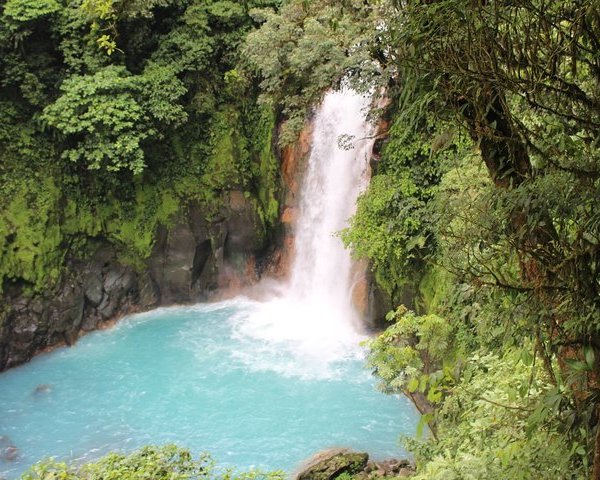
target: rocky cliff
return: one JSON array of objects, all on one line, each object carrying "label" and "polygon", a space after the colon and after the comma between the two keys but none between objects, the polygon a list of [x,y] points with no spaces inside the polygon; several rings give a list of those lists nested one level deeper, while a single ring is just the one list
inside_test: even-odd
[{"label": "rocky cliff", "polygon": [[124,314],[157,306],[206,300],[219,289],[225,290],[242,282],[244,277],[255,278],[257,261],[265,251],[266,243],[263,227],[253,201],[239,191],[232,191],[225,195],[224,205],[216,218],[208,221],[201,207],[196,202],[181,207],[177,222],[169,228],[162,226],[157,230],[152,252],[143,266],[135,268],[120,261],[113,244],[101,238],[96,239],[96,246],[89,258],[65,258],[65,273],[56,286],[41,294],[33,295],[26,293],[18,282],[9,286],[4,293],[0,313],[0,371],[25,362],[38,352],[56,345],[73,343],[83,333],[106,326]]}]

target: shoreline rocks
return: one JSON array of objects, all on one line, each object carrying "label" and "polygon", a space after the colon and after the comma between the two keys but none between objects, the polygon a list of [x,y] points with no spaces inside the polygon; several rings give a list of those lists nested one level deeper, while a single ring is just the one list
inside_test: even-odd
[{"label": "shoreline rocks", "polygon": [[13,462],[17,460],[20,454],[18,448],[14,445],[12,443],[9,437],[0,434],[0,461],[5,462]]},{"label": "shoreline rocks", "polygon": [[316,454],[308,460],[300,467],[300,471],[294,476],[294,480],[332,480],[345,473],[350,474],[355,474],[361,472],[366,468],[369,457],[367,453],[354,452],[350,450],[341,448],[326,449]]},{"label": "shoreline rocks", "polygon": [[389,459],[380,461],[369,460],[369,455],[365,452],[357,452],[344,448],[331,448],[317,453],[304,462],[293,476],[293,480],[335,480],[341,477],[349,476],[354,479],[371,480],[382,478],[405,478],[414,475],[416,470],[413,464],[408,460]]}]

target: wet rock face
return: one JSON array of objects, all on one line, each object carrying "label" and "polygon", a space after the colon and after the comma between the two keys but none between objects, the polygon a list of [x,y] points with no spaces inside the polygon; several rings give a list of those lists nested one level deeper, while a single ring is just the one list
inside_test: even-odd
[{"label": "wet rock face", "polygon": [[162,305],[206,300],[220,285],[220,276],[224,270],[239,270],[243,276],[247,264],[254,262],[254,257],[264,249],[262,227],[253,203],[240,192],[232,192],[219,218],[207,223],[204,213],[198,205],[189,205],[181,219],[169,229],[162,227],[156,233],[154,248],[144,268],[136,269],[120,262],[115,249],[108,241],[100,239],[95,252],[91,258],[84,260],[73,258],[66,260],[66,272],[59,285],[53,289],[33,297],[26,295],[23,288],[18,285],[6,290],[0,299],[0,371],[28,361],[36,352],[53,345],[74,343],[82,332],[92,331],[125,314]]},{"label": "wet rock face", "polygon": [[169,231],[164,228],[160,229],[155,247],[150,259],[150,274],[157,288],[161,302],[172,303],[184,302],[191,297],[193,265],[197,245],[192,230],[187,222],[180,222]]},{"label": "wet rock face", "polygon": [[294,256],[294,248],[295,224],[298,217],[300,204],[300,189],[310,154],[313,129],[313,120],[308,120],[302,129],[296,142],[285,147],[281,152],[281,168],[282,190],[281,206],[279,222],[280,226],[278,237],[275,242],[276,247],[269,260],[266,270],[268,276],[276,278],[284,278],[289,274]]},{"label": "wet rock face", "polygon": [[385,319],[387,313],[393,309],[393,303],[391,298],[377,283],[370,267],[367,262],[358,262],[356,266],[359,274],[354,282],[352,290],[352,302],[357,311],[364,320],[364,324],[367,329],[374,332],[385,329],[388,325]]}]

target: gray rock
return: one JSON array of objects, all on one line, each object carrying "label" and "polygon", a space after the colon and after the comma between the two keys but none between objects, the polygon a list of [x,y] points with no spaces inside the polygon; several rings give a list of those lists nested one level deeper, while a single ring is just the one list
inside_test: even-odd
[{"label": "gray rock", "polygon": [[38,327],[38,323],[37,319],[35,315],[30,315],[22,314],[17,316],[13,324],[13,336],[14,340],[20,343],[27,343],[31,342],[35,338]]},{"label": "gray rock", "polygon": [[102,318],[95,312],[88,313],[85,317],[81,325],[81,329],[86,332],[92,331],[98,328],[102,320]]},{"label": "gray rock", "polygon": [[386,314],[393,309],[393,303],[391,298],[377,283],[374,275],[369,267],[367,275],[368,289],[368,309],[366,319],[367,327],[374,331],[380,330],[386,328],[388,325],[385,319]]},{"label": "gray rock", "polygon": [[236,191],[230,193],[230,212],[224,223],[227,234],[225,244],[225,254],[226,258],[234,258],[240,255],[246,255],[255,253],[264,247],[264,240],[261,229],[261,221],[252,201],[246,198],[242,192]]},{"label": "gray rock", "polygon": [[330,449],[318,453],[307,461],[300,469],[298,473],[294,476],[294,480],[333,480],[342,473],[355,474],[363,471],[367,465],[368,459],[368,453],[353,452],[347,449]]},{"label": "gray rock", "polygon": [[195,253],[196,255],[196,241],[192,231],[187,223],[174,226],[168,237],[164,270],[164,279],[168,290],[172,297],[179,301],[184,297],[188,297],[192,281],[192,275]]},{"label": "gray rock", "polygon": [[2,460],[8,462],[12,462],[17,460],[19,456],[19,450],[13,445],[10,445],[0,448],[0,460]]},{"label": "gray rock", "polygon": [[135,276],[130,269],[118,265],[108,271],[104,279],[103,285],[104,295],[100,303],[97,308],[97,311],[104,320],[108,320],[117,314],[121,307],[126,304],[126,300],[135,288],[136,285]]},{"label": "gray rock", "polygon": [[145,308],[150,307],[157,305],[160,301],[160,292],[155,282],[152,277],[149,273],[145,272],[146,273],[142,274],[139,280],[139,295],[138,299],[141,307]]},{"label": "gray rock", "polygon": [[415,475],[416,471],[413,467],[409,466],[408,466],[401,468],[398,472],[398,477],[409,477]]},{"label": "gray rock", "polygon": [[48,393],[52,390],[51,385],[47,384],[39,384],[34,390],[34,394],[37,395]]},{"label": "gray rock", "polygon": [[92,306],[96,307],[101,303],[103,295],[103,283],[101,274],[98,270],[93,272],[89,272],[84,278],[83,283],[83,289],[85,297]]},{"label": "gray rock", "polygon": [[101,303],[97,309],[98,312],[104,320],[110,319],[115,313],[117,309],[117,302],[116,296],[112,296],[107,294],[103,298]]},{"label": "gray rock", "polygon": [[122,280],[124,272],[120,269],[110,269],[104,279],[103,288],[106,293],[110,293],[122,288]]}]

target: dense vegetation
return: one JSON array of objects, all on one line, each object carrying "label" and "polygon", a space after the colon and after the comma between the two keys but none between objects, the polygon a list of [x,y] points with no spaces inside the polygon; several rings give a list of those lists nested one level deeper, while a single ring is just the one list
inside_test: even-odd
[{"label": "dense vegetation", "polygon": [[392,104],[382,113],[389,126],[377,170],[368,191],[361,197],[356,215],[342,237],[358,256],[370,259],[380,285],[398,302],[406,288],[419,289],[411,312],[402,305],[388,316],[393,325],[371,344],[370,364],[387,392],[403,392],[416,401],[432,434],[423,441],[405,441],[416,454],[420,478],[600,478],[599,384],[600,334],[599,232],[600,120],[600,2],[594,1],[497,0],[469,2],[460,0],[298,1],[286,1],[279,14],[265,14],[266,25],[250,35],[246,50],[263,77],[263,88],[271,98],[282,103],[291,118],[302,118],[325,86],[348,82],[356,88],[382,91]]},{"label": "dense vegetation", "polygon": [[63,463],[58,463],[51,460],[40,462],[23,475],[23,480],[47,480],[51,479],[72,480],[106,480],[110,479],[129,480],[141,480],[145,479],[160,480],[183,480],[187,479],[204,480],[284,480],[283,472],[262,472],[254,469],[248,472],[237,472],[217,467],[214,461],[206,454],[194,458],[189,451],[170,445],[160,447],[145,447],[128,455],[112,453],[97,461],[77,467],[70,467]]},{"label": "dense vegetation", "polygon": [[156,225],[169,222],[183,199],[195,198],[216,212],[221,192],[234,186],[255,195],[265,224],[275,218],[271,142],[275,109],[288,120],[279,141],[290,142],[326,88],[344,83],[387,97],[389,105],[380,111],[388,127],[374,178],[343,238],[358,256],[370,259],[378,282],[397,304],[406,287],[419,292],[410,311],[402,305],[389,314],[390,328],[372,343],[369,361],[386,392],[404,392],[418,404],[431,434],[405,443],[416,454],[419,479],[483,479],[600,478],[600,129],[600,0],[288,0],[284,1],[138,0],[3,0],[0,21],[0,193],[5,200],[0,211],[0,287],[19,280],[33,291],[45,288],[60,275],[66,250],[85,252],[89,240],[101,235],[121,246],[124,259],[134,264],[149,254]]},{"label": "dense vegetation", "polygon": [[0,293],[13,283],[31,293],[48,290],[62,274],[65,256],[84,256],[97,238],[107,239],[117,247],[124,262],[136,266],[149,255],[158,224],[169,225],[191,199],[201,203],[208,218],[219,210],[223,191],[238,189],[253,197],[266,228],[276,219],[278,207],[275,199],[276,161],[270,145],[275,120],[272,108],[257,105],[256,81],[236,68],[239,56],[238,45],[256,24],[248,12],[254,6],[277,5],[277,1],[238,2],[226,1],[127,1],[97,0],[69,1],[43,0],[7,0],[0,3],[0,194],[4,200],[0,209]]}]

